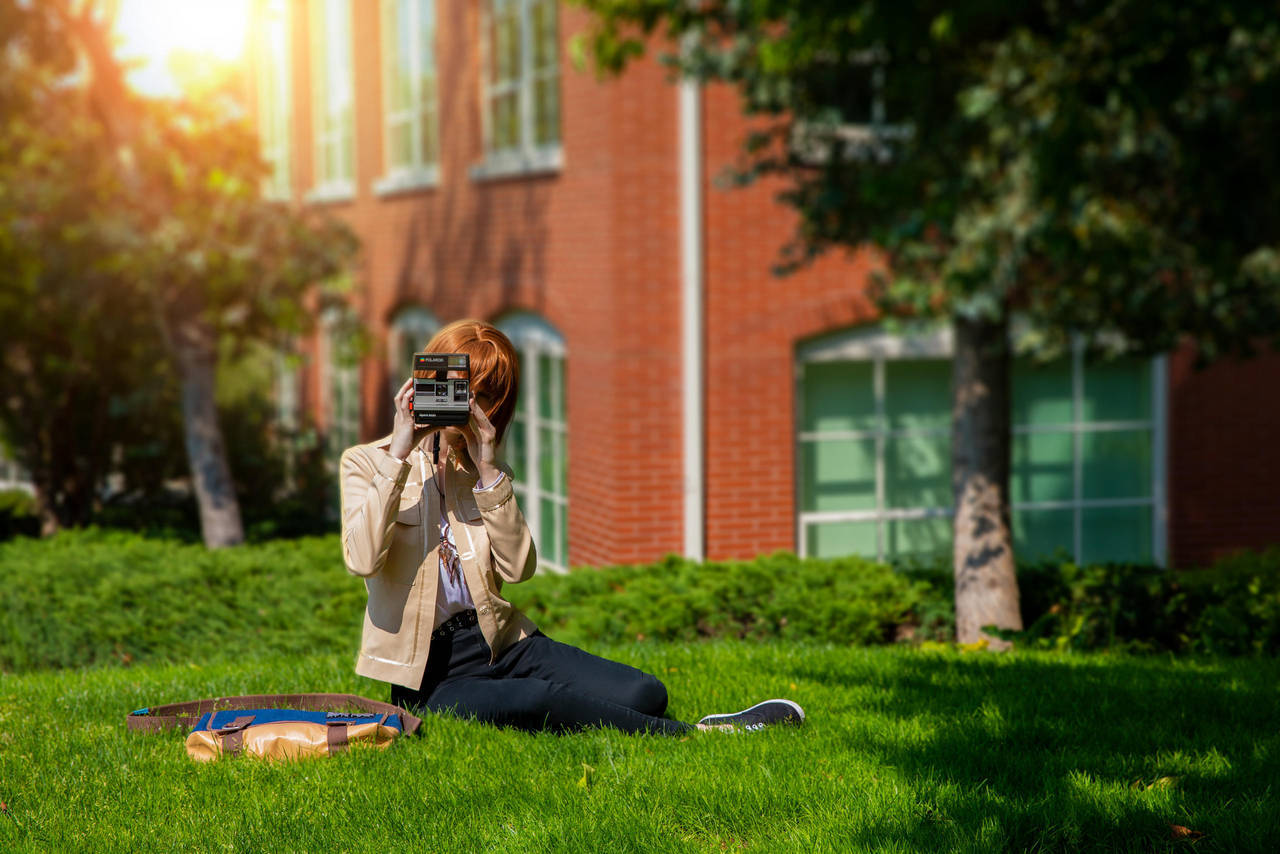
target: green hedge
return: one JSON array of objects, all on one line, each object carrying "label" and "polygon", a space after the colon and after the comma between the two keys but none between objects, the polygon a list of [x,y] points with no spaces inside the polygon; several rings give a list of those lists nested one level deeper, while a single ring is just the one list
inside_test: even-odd
[{"label": "green hedge", "polygon": [[[325,653],[355,656],[365,598],[363,584],[343,569],[337,536],[274,541],[209,552],[203,546],[90,528],[40,540],[21,538],[0,544],[0,670],[11,671],[162,660],[191,662],[266,654]],[[729,638],[780,638],[858,644],[950,639],[953,633],[949,573],[940,570],[907,572],[858,558],[816,560],[780,553],[748,561],[696,563],[674,557],[648,565],[576,570],[564,576],[541,574],[526,584],[508,586],[507,594],[552,636],[571,642]],[[1207,570],[1165,571],[1148,567],[1034,566],[1019,570],[1026,630],[1016,637],[1022,646],[1242,655],[1280,655],[1280,548],[1232,557]]]},{"label": "green hedge", "polygon": [[187,661],[275,653],[315,653],[356,650],[365,593],[361,582],[344,571],[336,537],[311,538],[208,551],[203,546],[144,537],[123,532],[91,529],[65,532],[45,540],[19,538],[0,545],[0,669],[11,671],[151,660]]},{"label": "green hedge", "polygon": [[1115,649],[1237,655],[1280,655],[1280,546],[1260,552],[1242,552],[1219,561],[1210,568],[1172,571],[1146,566],[1078,566],[1071,563],[1023,568],[1019,572],[1025,630],[1014,638],[1039,647],[1086,649]]},{"label": "green hedge", "polygon": [[547,576],[508,590],[512,600],[552,636],[611,641],[640,639],[685,640],[718,637],[746,638],[781,637],[859,644],[887,643],[905,637],[944,637],[953,633],[950,604],[925,582],[909,578],[887,566],[856,557],[829,560],[801,559],[784,552],[748,561],[697,563],[673,556],[651,565],[613,567],[600,570],[580,569],[563,576]]}]

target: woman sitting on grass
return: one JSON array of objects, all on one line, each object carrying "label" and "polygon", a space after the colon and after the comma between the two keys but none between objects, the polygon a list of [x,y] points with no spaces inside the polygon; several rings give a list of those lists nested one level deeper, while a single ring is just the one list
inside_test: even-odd
[{"label": "woman sitting on grass", "polygon": [[[519,380],[516,353],[508,338],[490,324],[467,319],[445,326],[426,347],[429,353],[467,353],[471,364],[470,422],[461,428],[414,428],[411,379],[394,395],[394,431],[388,439],[347,449],[341,460],[341,482],[344,560],[349,571],[365,579],[368,597],[356,673],[391,683],[391,702],[408,708],[444,712],[528,730],[610,726],[627,732],[684,733],[695,727],[664,717],[668,692],[656,677],[549,639],[501,595],[503,581],[518,583],[532,576],[538,564],[532,536],[514,496],[511,470],[498,463],[496,451],[515,410]],[[704,716],[696,728],[753,729],[772,723],[804,721],[803,710],[789,700],[769,700],[737,713]]]}]

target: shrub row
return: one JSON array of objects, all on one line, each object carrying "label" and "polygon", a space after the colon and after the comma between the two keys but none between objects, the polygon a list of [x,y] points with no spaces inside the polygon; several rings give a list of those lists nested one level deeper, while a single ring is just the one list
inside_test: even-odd
[{"label": "shrub row", "polygon": [[1030,646],[1081,649],[1114,649],[1224,655],[1280,655],[1280,546],[1261,552],[1244,552],[1222,559],[1210,568],[1170,571],[1148,566],[1079,566],[1070,563],[1023,568],[1019,572],[1025,630],[1014,638]]},{"label": "shrub row", "polygon": [[[355,653],[364,604],[363,583],[345,573],[336,536],[275,541],[210,552],[202,546],[89,528],[42,540],[19,538],[0,545],[0,670],[12,671],[150,660],[195,661],[270,654]],[[950,573],[939,569],[903,571],[855,557],[818,561],[780,553],[748,561],[696,563],[672,556],[655,564],[577,570],[562,576],[543,574],[506,592],[548,634],[572,642],[725,638],[782,638],[853,644],[951,639],[953,632]],[[1242,655],[1280,655],[1280,548],[1226,559],[1209,569],[1169,572],[1146,566],[1078,567],[1072,564],[1026,567],[1019,571],[1026,630],[1015,637],[1021,645],[1077,649],[1115,649]]]},{"label": "shrub row", "polygon": [[203,546],[115,531],[90,529],[64,532],[44,540],[19,538],[0,545],[0,669],[12,671],[150,660],[193,661],[270,653],[314,653],[356,649],[364,600],[363,585],[344,571],[335,536],[281,541],[209,552]]}]

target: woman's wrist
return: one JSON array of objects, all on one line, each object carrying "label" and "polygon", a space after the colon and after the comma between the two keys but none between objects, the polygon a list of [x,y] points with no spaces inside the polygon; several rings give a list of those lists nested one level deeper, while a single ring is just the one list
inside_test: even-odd
[{"label": "woman's wrist", "polygon": [[491,462],[481,461],[476,463],[479,480],[478,488],[486,488],[493,485],[498,479],[502,472]]}]

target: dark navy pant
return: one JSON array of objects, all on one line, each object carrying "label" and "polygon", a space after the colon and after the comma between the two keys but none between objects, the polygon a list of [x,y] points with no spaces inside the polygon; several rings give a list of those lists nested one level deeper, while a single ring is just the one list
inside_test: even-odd
[{"label": "dark navy pant", "polygon": [[495,663],[489,664],[490,650],[477,625],[432,641],[426,674],[418,690],[392,685],[391,702],[406,708],[443,713],[531,731],[548,729],[562,731],[605,725],[627,732],[681,734],[693,728],[688,724],[663,718],[668,701],[666,687],[655,677],[629,666],[604,659],[555,641],[538,632],[506,649]]}]

